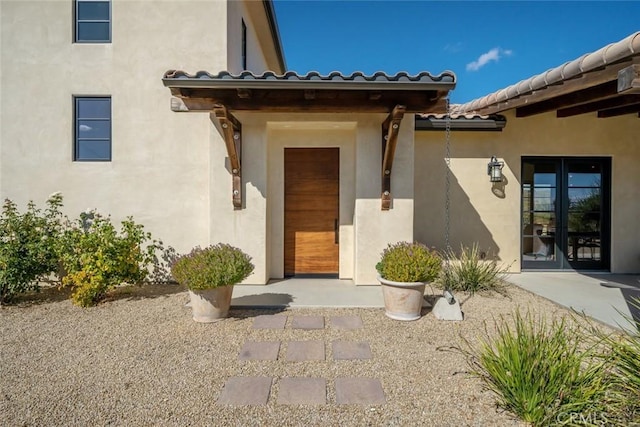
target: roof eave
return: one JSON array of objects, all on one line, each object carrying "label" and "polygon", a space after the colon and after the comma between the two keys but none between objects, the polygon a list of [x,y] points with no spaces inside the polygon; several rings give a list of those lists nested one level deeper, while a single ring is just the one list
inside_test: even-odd
[{"label": "roof eave", "polygon": [[415,131],[442,131],[447,129],[447,121],[450,129],[456,131],[501,131],[506,125],[507,121],[505,117],[500,115],[494,115],[487,117],[482,117],[466,118],[464,117],[447,119],[446,117],[424,117],[416,114],[415,123]]},{"label": "roof eave", "polygon": [[553,88],[561,87],[568,82],[578,81],[580,78],[601,72],[601,70],[613,69],[617,66],[625,66],[629,63],[638,63],[640,59],[640,32],[636,32],[621,40],[605,46],[594,52],[585,54],[576,59],[492,93],[480,98],[455,106],[454,111],[461,113],[475,112],[482,114],[492,114],[502,112],[525,105],[531,95],[539,97],[538,101],[553,97],[557,95]]},{"label": "roof eave", "polygon": [[368,90],[392,90],[445,91],[454,90],[456,82],[425,82],[371,81],[329,81],[325,80],[305,81],[270,80],[252,80],[230,79],[221,80],[215,79],[181,78],[165,78],[162,79],[164,86],[171,88],[231,89],[305,89]]},{"label": "roof eave", "polygon": [[265,11],[269,24],[270,29],[276,52],[277,59],[280,67],[283,72],[287,69],[280,35],[272,0],[263,0]]}]

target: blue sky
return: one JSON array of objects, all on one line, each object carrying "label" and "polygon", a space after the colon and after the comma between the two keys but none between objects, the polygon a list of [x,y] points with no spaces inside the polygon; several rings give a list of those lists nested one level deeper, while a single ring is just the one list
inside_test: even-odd
[{"label": "blue sky", "polygon": [[414,74],[424,70],[436,74],[446,70],[455,71],[459,82],[452,96],[452,103],[462,103],[480,97],[596,50],[640,30],[640,1],[429,1],[381,0],[377,1],[335,0],[273,0],[288,69],[302,73],[317,71],[324,74],[337,70],[347,74],[358,70],[367,74],[382,71],[393,74],[402,70]]}]

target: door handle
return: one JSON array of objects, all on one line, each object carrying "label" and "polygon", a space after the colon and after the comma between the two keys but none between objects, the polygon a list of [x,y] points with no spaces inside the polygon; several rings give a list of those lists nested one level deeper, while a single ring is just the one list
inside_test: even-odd
[{"label": "door handle", "polygon": [[334,242],[335,244],[339,244],[339,230],[338,219],[335,219],[334,222]]}]

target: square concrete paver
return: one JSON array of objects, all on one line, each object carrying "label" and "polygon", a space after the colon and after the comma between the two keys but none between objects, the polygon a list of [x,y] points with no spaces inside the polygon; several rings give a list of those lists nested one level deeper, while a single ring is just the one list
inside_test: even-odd
[{"label": "square concrete paver", "polygon": [[226,382],[219,398],[216,404],[231,405],[265,405],[268,400],[272,383],[272,378],[268,377],[231,377]]},{"label": "square concrete paver", "polygon": [[325,349],[324,342],[316,340],[314,341],[293,341],[289,342],[286,354],[286,360],[295,362],[300,361],[310,361],[314,360],[318,361],[325,360]]},{"label": "square concrete paver", "polygon": [[334,316],[330,318],[330,324],[332,328],[346,330],[350,330],[363,328],[363,323],[361,317],[354,315],[348,316]]},{"label": "square concrete paver", "polygon": [[362,404],[366,405],[385,404],[386,400],[382,386],[378,379],[366,378],[335,378],[336,400],[337,404]]},{"label": "square concrete paver", "polygon": [[334,341],[332,345],[333,355],[333,360],[342,360],[365,359],[372,359],[372,353],[368,342]]},{"label": "square concrete paver", "polygon": [[273,342],[262,342],[247,341],[244,344],[240,352],[239,357],[240,360],[277,360],[280,346],[280,342],[277,341]]},{"label": "square concrete paver", "polygon": [[280,404],[326,404],[326,380],[317,378],[282,378],[279,382],[279,389],[277,403]]},{"label": "square concrete paver", "polygon": [[254,329],[284,329],[287,320],[287,316],[281,315],[260,315],[255,318],[252,327]]},{"label": "square concrete paver", "polygon": [[293,316],[292,325],[292,329],[304,329],[308,330],[315,329],[324,329],[324,316]]}]

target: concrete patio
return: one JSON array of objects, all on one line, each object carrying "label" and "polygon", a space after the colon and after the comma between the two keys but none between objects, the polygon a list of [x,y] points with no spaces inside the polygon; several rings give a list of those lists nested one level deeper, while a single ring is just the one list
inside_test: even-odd
[{"label": "concrete patio", "polygon": [[633,299],[640,298],[640,275],[629,275],[589,272],[572,272],[525,272],[510,275],[507,280],[520,287],[550,300],[565,307],[584,313],[599,321],[617,328],[623,327],[628,328],[630,325],[627,319],[633,317],[636,322],[640,321],[640,310],[633,306]]},{"label": "concrete patio", "polygon": [[[625,275],[604,273],[550,272],[525,272],[509,275],[507,280],[511,283],[563,306],[584,313],[601,322],[618,328],[630,326],[625,317],[640,320],[640,310],[632,306],[632,300],[640,297],[640,275]],[[267,286],[239,285],[234,288],[232,307],[266,307],[331,308],[348,307],[371,308],[384,306],[381,290],[378,285],[356,286],[349,280],[306,278],[293,278],[271,282]],[[432,291],[427,287],[427,293]]]}]

